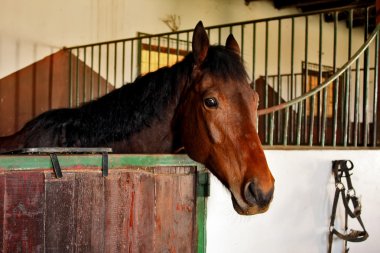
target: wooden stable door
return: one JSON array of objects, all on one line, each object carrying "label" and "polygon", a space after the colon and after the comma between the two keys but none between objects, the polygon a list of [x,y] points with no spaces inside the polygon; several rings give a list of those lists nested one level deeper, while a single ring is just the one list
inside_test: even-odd
[{"label": "wooden stable door", "polygon": [[133,156],[109,155],[109,176],[103,177],[99,166],[101,162],[100,156],[93,155],[71,156],[58,156],[63,170],[63,178],[57,178],[52,172],[49,156],[0,156],[0,218],[3,225],[0,228],[0,252],[92,252],[158,252],[204,252],[204,197],[197,196],[197,170],[200,166],[185,156]]}]

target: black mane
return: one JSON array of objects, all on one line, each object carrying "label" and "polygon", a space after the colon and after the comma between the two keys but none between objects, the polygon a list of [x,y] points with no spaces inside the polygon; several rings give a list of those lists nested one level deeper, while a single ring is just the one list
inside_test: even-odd
[{"label": "black mane", "polygon": [[[194,60],[191,52],[181,61],[170,67],[165,67],[137,78],[133,83],[127,84],[94,101],[89,102],[77,108],[71,109],[60,109],[52,110],[42,114],[25,125],[24,130],[33,133],[33,129],[45,129],[46,134],[54,137],[60,146],[105,146],[109,143],[125,139],[144,128],[151,125],[154,119],[159,119],[169,105],[176,97],[180,83],[187,83],[193,69]],[[247,80],[247,74],[239,56],[221,46],[213,46],[208,49],[208,54],[201,66],[202,70],[207,71],[224,79],[230,78],[240,80]],[[33,134],[27,138],[33,138]]]}]

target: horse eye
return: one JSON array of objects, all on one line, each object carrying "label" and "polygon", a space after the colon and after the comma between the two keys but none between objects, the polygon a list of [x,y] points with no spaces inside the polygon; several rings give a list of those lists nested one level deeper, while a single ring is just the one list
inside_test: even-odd
[{"label": "horse eye", "polygon": [[210,98],[208,98],[204,99],[204,103],[206,107],[211,108],[216,108],[218,106],[218,102],[216,98],[212,97]]}]

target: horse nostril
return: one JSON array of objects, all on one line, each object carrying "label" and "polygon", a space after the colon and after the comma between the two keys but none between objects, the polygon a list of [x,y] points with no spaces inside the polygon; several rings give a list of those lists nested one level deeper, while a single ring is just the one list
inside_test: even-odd
[{"label": "horse nostril", "polygon": [[261,207],[264,207],[268,205],[272,199],[273,195],[273,190],[271,190],[267,193],[263,193],[263,192],[257,185],[254,181],[250,181],[252,182],[247,183],[244,191],[244,195],[245,199],[249,205],[257,205]]}]

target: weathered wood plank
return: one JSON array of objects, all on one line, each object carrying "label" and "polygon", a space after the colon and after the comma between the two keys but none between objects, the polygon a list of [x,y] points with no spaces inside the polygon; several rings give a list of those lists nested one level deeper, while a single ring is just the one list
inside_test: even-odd
[{"label": "weathered wood plank", "polygon": [[155,215],[154,217],[155,209],[155,176],[151,173],[134,173],[134,183],[135,195],[134,199],[135,203],[133,207],[133,222],[134,226],[130,228],[130,231],[133,236],[131,248],[132,252],[154,252],[154,237]]},{"label": "weathered wood plank", "polygon": [[75,182],[75,213],[76,235],[75,252],[87,252],[96,253],[104,252],[104,222],[105,218],[104,183],[104,179],[101,173],[82,173],[76,173]]},{"label": "weathered wood plank", "polygon": [[62,178],[58,179],[50,172],[45,172],[46,191],[45,196],[46,194],[45,233],[46,240],[45,241],[46,252],[59,253],[70,252],[74,251],[76,235],[75,232],[75,219],[76,215],[75,210],[75,173],[64,173]]},{"label": "weathered wood plank", "polygon": [[4,204],[5,186],[5,176],[3,171],[0,171],[0,225],[1,223],[0,230],[0,253],[3,253],[3,247],[4,223]]},{"label": "weathered wood plank", "polygon": [[160,167],[160,172],[168,172],[156,174],[156,221],[155,242],[156,252],[195,252],[195,236],[196,234],[193,227],[195,219],[195,190],[193,185],[195,178],[195,174],[188,174],[188,170],[184,170],[183,168],[166,168]]},{"label": "weathered wood plank", "polygon": [[4,227],[3,236],[3,244],[4,252],[44,252],[44,240],[42,231],[44,227],[44,205],[45,201],[44,196],[44,175],[40,172],[15,172],[13,173],[5,173],[5,201],[4,206],[5,214],[3,226]]},{"label": "weathered wood plank", "polygon": [[104,235],[105,233],[104,246],[105,252],[131,252],[130,248],[132,244],[132,238],[130,231],[134,226],[133,219],[134,211],[133,207],[135,203],[135,193],[133,189],[134,185],[133,174],[117,171],[111,171],[104,181],[105,215],[105,220]]},{"label": "weathered wood plank", "polygon": [[184,253],[189,252],[197,252],[196,237],[197,239],[196,226],[193,225],[196,224],[196,195],[195,182],[196,178],[195,174],[183,175],[179,174],[178,170],[182,170],[185,168],[178,167],[176,175],[172,175],[176,181],[176,184],[172,186],[172,191],[176,193],[174,196],[174,200],[175,206],[173,228],[177,244],[177,252]]},{"label": "weathered wood plank", "polygon": [[174,201],[173,197],[174,193],[172,187],[175,182],[171,174],[156,174],[156,211],[155,224],[156,222],[155,231],[155,252],[176,252],[176,248],[174,240],[173,227],[173,213]]}]

